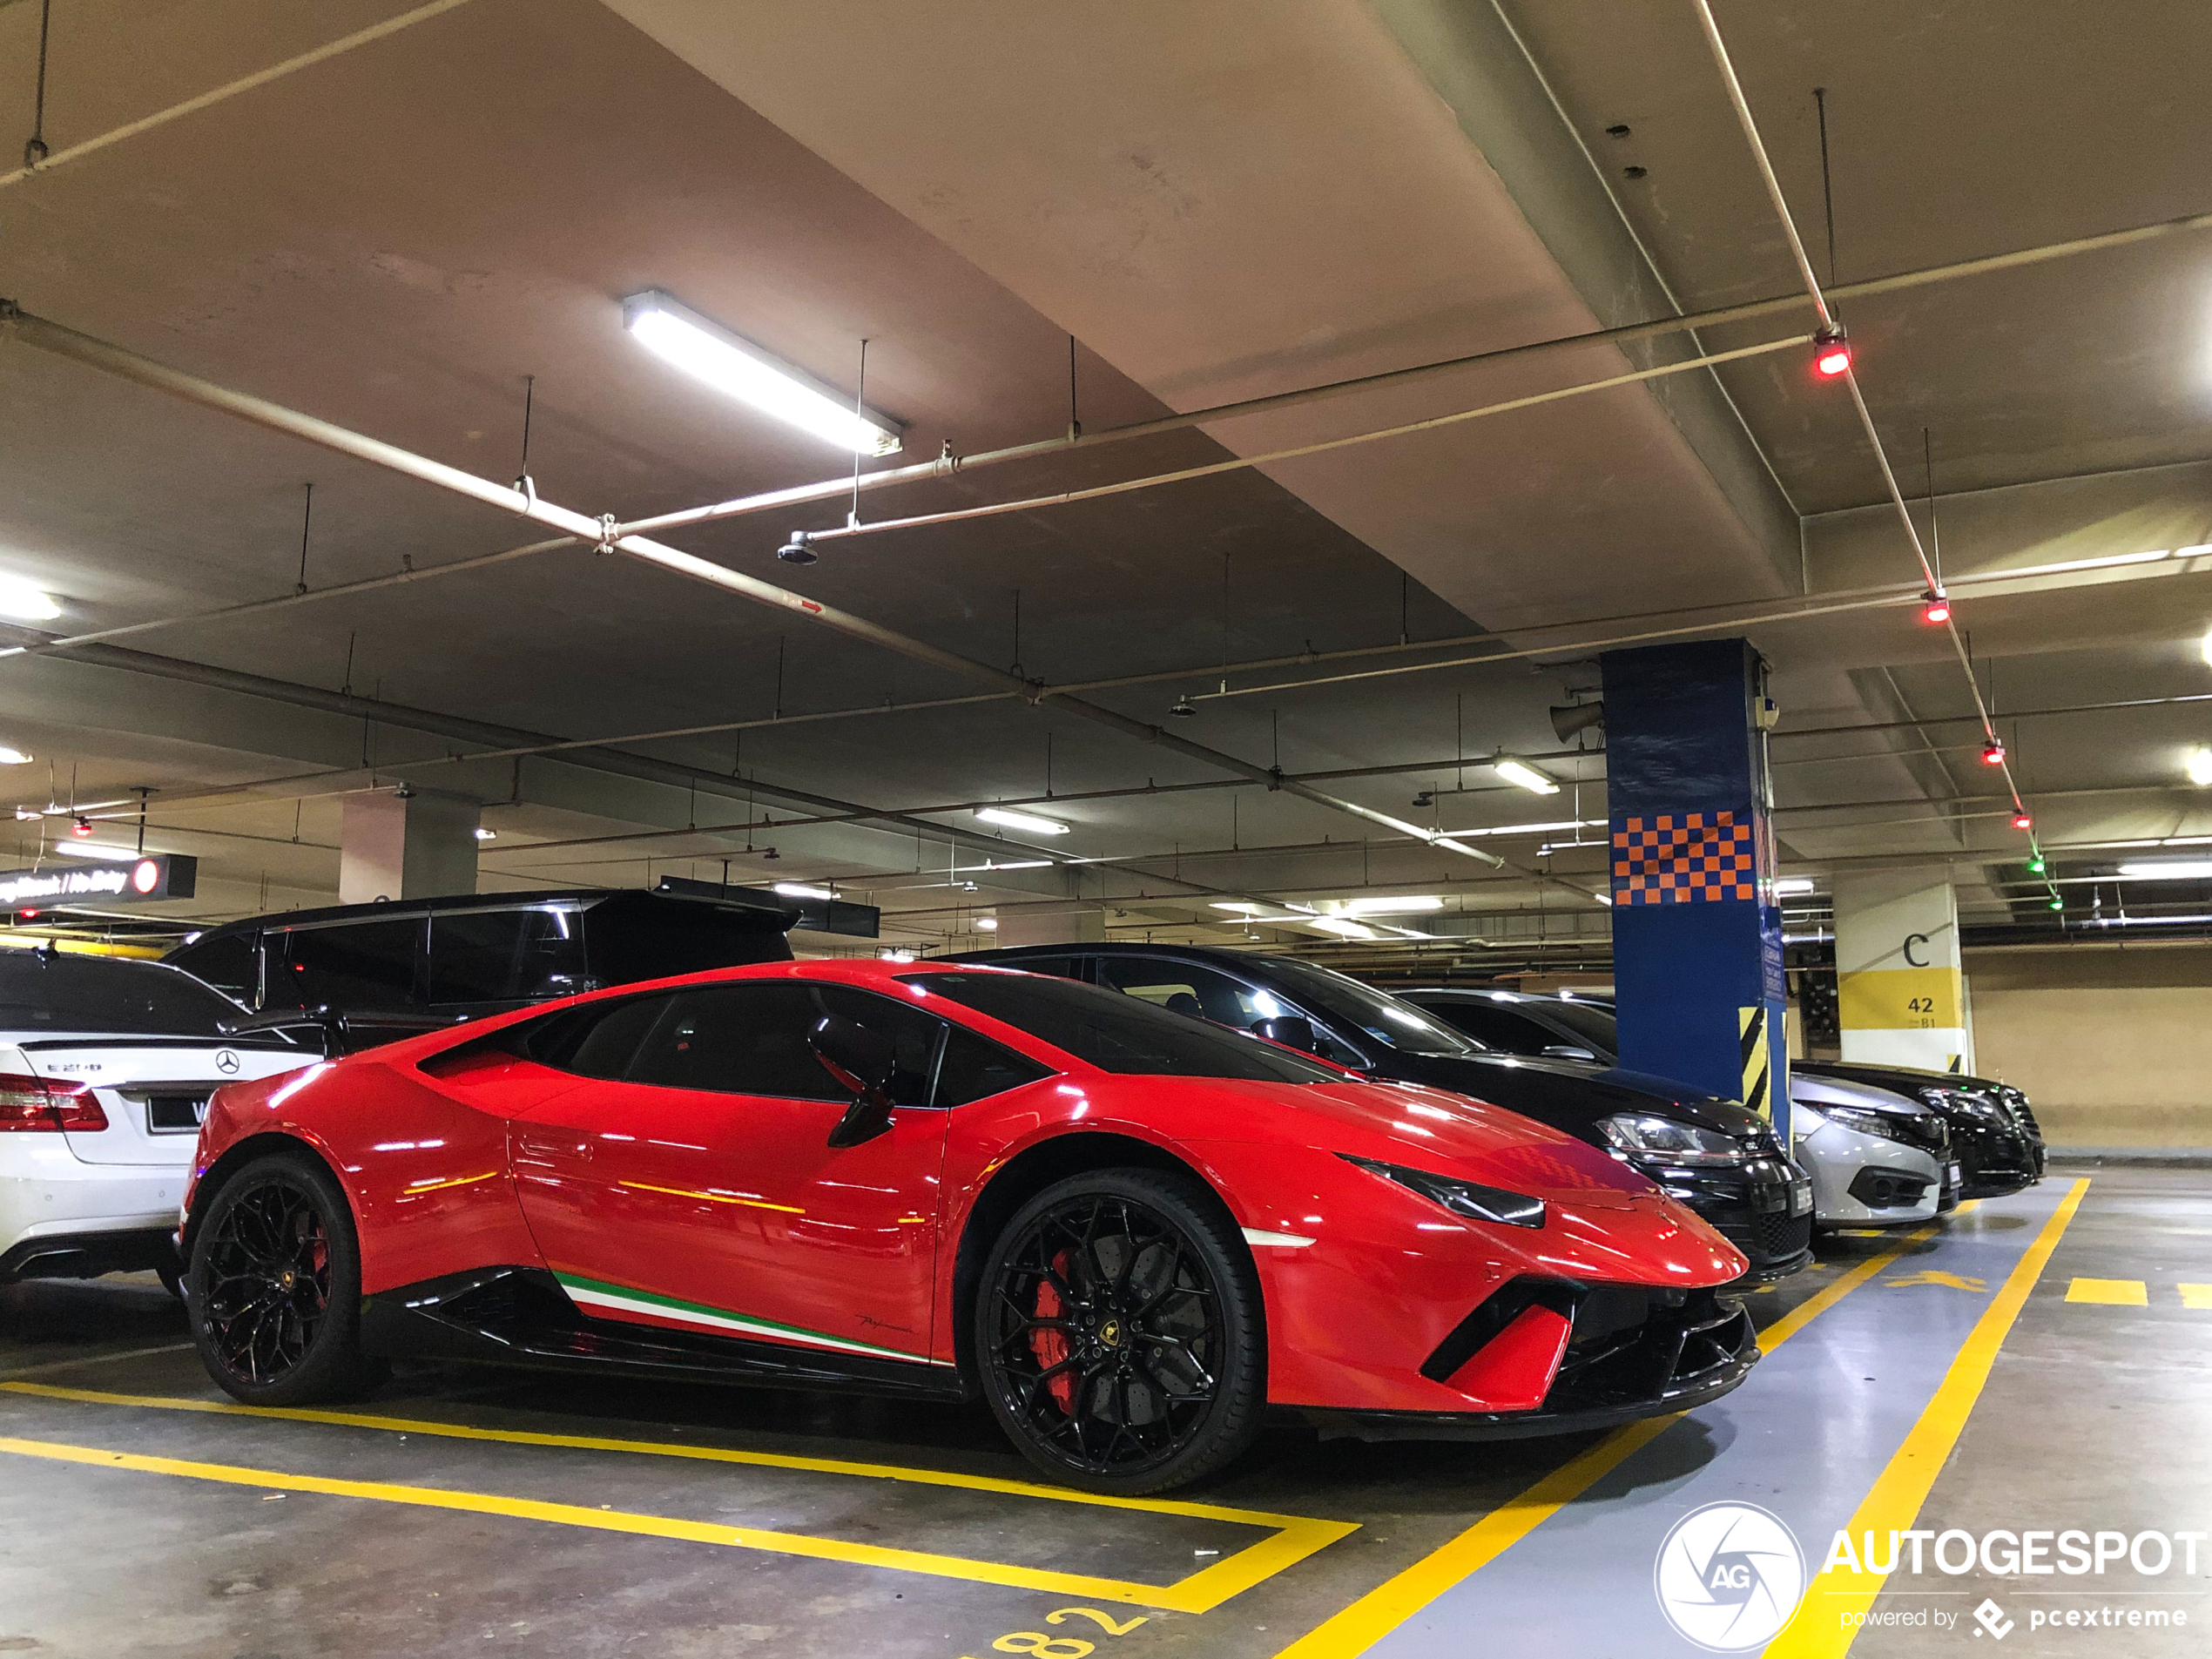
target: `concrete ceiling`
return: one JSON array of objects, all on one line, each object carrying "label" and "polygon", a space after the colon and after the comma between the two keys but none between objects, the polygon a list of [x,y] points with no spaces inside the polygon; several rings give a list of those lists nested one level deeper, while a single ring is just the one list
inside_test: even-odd
[{"label": "concrete ceiling", "polygon": [[[0,292],[36,314],[502,482],[519,467],[523,376],[536,375],[529,469],[546,499],[624,518],[835,475],[838,456],[673,377],[621,333],[618,299],[658,286],[843,387],[868,339],[868,401],[908,421],[904,462],[1053,436],[1069,422],[1069,337],[1086,430],[1789,290],[1789,263],[1690,17],[1678,5],[1314,0],[1086,11],[985,3],[734,8],[687,0],[478,0],[0,192]],[[836,878],[891,909],[899,937],[968,943],[975,909],[1107,905],[1116,926],[1188,931],[1220,891],[1329,896],[1390,885],[1449,894],[1482,937],[1599,934],[1595,908],[1018,699],[798,723],[786,717],[973,695],[972,684],[624,561],[574,548],[478,571],[120,642],[165,659],[0,659],[0,738],[40,757],[0,787],[30,806],[153,791],[149,841],[204,857],[203,916],[331,899],[339,792],[404,778],[487,800],[486,885],[648,881],[664,872]],[[1671,626],[1748,632],[1775,663],[1789,726],[1884,729],[1778,744],[1785,848],[1814,868],[1898,854],[1957,860],[1963,882],[2002,881],[2019,842],[1985,806],[1968,726],[1912,727],[1971,711],[1964,676],[1906,606],[1776,615],[1908,581],[1912,563],[1849,412],[1796,349],[1422,435],[1092,502],[839,543],[804,572],[771,557],[790,529],[841,523],[841,502],[736,519],[674,540],[970,658],[1061,683],[1183,671],[1098,697],[1148,722],[1234,661],[1449,638],[1461,644],[1333,664],[1421,671],[1210,702],[1176,733],[1291,773],[1407,767],[1326,786],[1376,809],[1447,828],[1604,816],[1600,760],[1547,763],[1588,781],[1575,807],[1430,762],[1556,749],[1543,710],[1591,678],[1590,643]],[[1828,86],[1842,275],[1876,275],[2205,209],[2187,75],[2212,28],[2196,6],[2148,7],[2122,30],[2067,5],[1898,3],[1836,17],[1810,4],[1720,7],[1743,77],[1824,270],[1810,86]],[[1848,307],[1869,401],[1910,482],[1931,428],[1948,572],[1982,577],[2212,541],[2206,239],[2181,239]],[[287,594],[298,578],[303,484],[314,483],[311,588],[441,563],[534,539],[504,515],[51,359],[0,343],[0,567],[63,595],[70,634]],[[2204,692],[2212,582],[2200,556],[1959,587],[2044,834],[2059,846],[2190,833],[2202,818],[2177,761],[2208,725],[2195,704],[2080,715],[2029,711]],[[79,0],[55,20],[46,135],[57,151],[405,8]],[[1593,347],[867,496],[867,519],[988,502],[1285,448],[1680,360],[1687,338],[1636,348]],[[991,873],[968,803],[1048,793],[1085,867]],[[28,130],[37,8],[0,4],[0,138]],[[513,756],[482,728],[614,741],[625,757]],[[1714,351],[1802,331],[1786,317],[1697,337]],[[808,828],[801,797],[866,809]],[[1319,667],[1232,674],[1235,685],[1312,678]],[[1552,831],[1499,843],[1529,862]],[[1420,664],[1520,649],[1493,666]],[[1548,867],[1595,874],[1595,847]]]}]

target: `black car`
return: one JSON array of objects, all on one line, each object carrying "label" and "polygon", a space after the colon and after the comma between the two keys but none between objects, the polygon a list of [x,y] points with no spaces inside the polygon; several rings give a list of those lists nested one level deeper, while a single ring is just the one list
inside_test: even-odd
[{"label": "black car", "polygon": [[1648,1076],[1560,1057],[1530,1059],[1493,1053],[1415,1008],[1343,974],[1305,961],[1203,947],[1095,944],[1010,948],[969,954],[949,960],[1011,967],[1096,983],[1188,1015],[1265,1035],[1372,1076],[1450,1089],[1534,1119],[1608,1151],[1649,1176],[1724,1235],[1751,1263],[1743,1282],[1766,1282],[1795,1271],[1811,1260],[1811,1190],[1762,1119],[1743,1106]]},{"label": "black car", "polygon": [[719,968],[792,959],[786,933],[796,912],[769,899],[706,899],[637,890],[581,889],[444,897],[306,910],[242,920],[197,934],[163,959],[243,1003],[257,1015],[247,1026],[298,1025],[308,1015],[327,1020],[335,1048],[359,1049],[455,1022],[601,988]]},{"label": "black car", "polygon": [[[2024,1093],[1990,1080],[1933,1071],[1849,1062],[1796,1060],[1791,1064],[1792,1074],[1831,1078],[1885,1089],[1923,1103],[1942,1116],[1949,1130],[1950,1155],[1959,1166],[1960,1184],[1956,1195],[1946,1190],[1946,1208],[1959,1197],[2000,1196],[2033,1184],[2043,1172],[2046,1153],[2040,1132]],[[1614,1011],[1596,1001],[1460,987],[1409,988],[1399,995],[1487,1045],[1510,1053],[1531,1055],[1576,1053],[1608,1064],[1618,1056]]]},{"label": "black car", "polygon": [[1952,1151],[1961,1168],[1961,1195],[1966,1197],[1999,1197],[2035,1184],[2044,1173],[2047,1150],[2025,1093],[1993,1080],[1935,1070],[1844,1062],[1799,1062],[1792,1067],[1810,1076],[1824,1076],[1885,1089],[1920,1101],[1943,1115],[1949,1125]]}]

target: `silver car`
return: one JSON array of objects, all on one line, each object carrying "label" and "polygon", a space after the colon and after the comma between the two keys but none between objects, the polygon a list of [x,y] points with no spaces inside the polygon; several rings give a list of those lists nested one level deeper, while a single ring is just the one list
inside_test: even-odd
[{"label": "silver car", "polygon": [[1792,1073],[1791,1089],[1793,1150],[1813,1180],[1816,1225],[1827,1228],[1885,1226],[1928,1221],[1955,1205],[1959,1176],[1950,1153],[1948,1128],[1941,1115],[1916,1101],[1871,1086]]}]

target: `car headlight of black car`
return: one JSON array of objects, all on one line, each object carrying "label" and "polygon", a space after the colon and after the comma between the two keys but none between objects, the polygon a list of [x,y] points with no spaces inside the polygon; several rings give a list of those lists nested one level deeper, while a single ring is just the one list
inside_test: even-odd
[{"label": "car headlight of black car", "polygon": [[1346,1162],[1411,1190],[1457,1216],[1498,1224],[1535,1229],[1545,1225],[1545,1204],[1541,1198],[1347,1154],[1339,1154]]},{"label": "car headlight of black car", "polygon": [[1743,1163],[1754,1150],[1723,1134],[1669,1118],[1642,1114],[1620,1114],[1600,1120],[1595,1126],[1615,1150],[1631,1162],[1689,1166],[1734,1165]]},{"label": "car headlight of black car", "polygon": [[1905,1125],[1894,1116],[1869,1109],[1824,1104],[1816,1109],[1793,1104],[1793,1111],[1815,1111],[1820,1119],[1841,1128],[1909,1145],[1919,1145],[1919,1138],[1909,1134]]},{"label": "car headlight of black car", "polygon": [[2014,1128],[2015,1119],[2000,1101],[1967,1090],[1931,1087],[1919,1090],[1923,1102],[1937,1110],[1959,1112],[1984,1122],[2005,1128]]}]

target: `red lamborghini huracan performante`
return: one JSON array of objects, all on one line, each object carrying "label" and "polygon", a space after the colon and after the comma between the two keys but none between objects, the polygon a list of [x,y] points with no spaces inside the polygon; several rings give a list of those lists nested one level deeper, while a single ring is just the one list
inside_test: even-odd
[{"label": "red lamborghini huracan performante", "polygon": [[205,1121],[182,1238],[197,1343],[216,1382],[250,1404],[358,1398],[403,1353],[959,1400],[982,1395],[1019,1449],[1053,1476],[1101,1492],[1149,1493],[1202,1477],[1247,1448],[1271,1413],[1362,1438],[1499,1436],[1577,1430],[1697,1405],[1736,1386],[1757,1356],[1750,1321],[1712,1290],[1744,1271],[1734,1248],[1621,1162],[1529,1121],[1446,1091],[1364,1080],[1294,1050],[1104,989],[1004,969],[808,961],[738,968],[610,991],[461,1026],[216,1095]]}]

